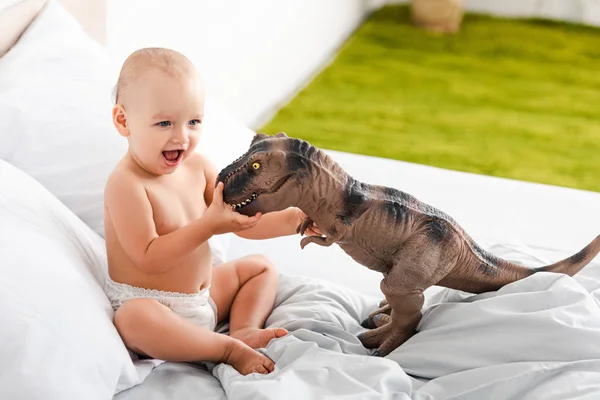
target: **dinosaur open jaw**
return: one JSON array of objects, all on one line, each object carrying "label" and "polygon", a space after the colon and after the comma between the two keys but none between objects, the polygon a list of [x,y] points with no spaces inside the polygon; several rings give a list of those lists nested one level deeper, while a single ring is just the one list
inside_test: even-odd
[{"label": "dinosaur open jaw", "polygon": [[253,202],[262,195],[270,195],[274,194],[280,190],[290,179],[293,176],[290,174],[278,180],[270,189],[261,191],[253,193],[246,199],[240,202],[234,203],[229,205],[233,207],[234,210],[243,208],[243,207],[247,206]]}]

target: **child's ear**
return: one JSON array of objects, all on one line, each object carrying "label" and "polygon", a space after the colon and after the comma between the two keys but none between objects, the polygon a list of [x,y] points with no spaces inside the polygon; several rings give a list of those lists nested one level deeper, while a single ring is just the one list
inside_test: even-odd
[{"label": "child's ear", "polygon": [[113,123],[120,135],[127,138],[130,134],[129,130],[127,126],[127,122],[124,107],[120,104],[116,104],[112,110],[112,115]]}]

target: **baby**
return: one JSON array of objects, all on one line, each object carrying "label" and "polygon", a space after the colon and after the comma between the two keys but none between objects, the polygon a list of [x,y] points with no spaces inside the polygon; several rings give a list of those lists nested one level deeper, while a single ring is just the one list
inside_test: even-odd
[{"label": "baby", "polygon": [[[271,339],[287,335],[287,329],[261,329],[274,304],[279,274],[265,256],[253,255],[212,267],[211,251],[207,242],[213,235],[231,232],[248,239],[264,239],[294,234],[306,215],[294,207],[280,212],[248,217],[235,212],[222,201],[222,182],[215,188],[217,169],[203,156],[194,152],[201,134],[204,109],[204,96],[202,80],[194,66],[186,57],[176,51],[158,48],[136,50],[124,63],[118,80],[112,118],[117,131],[128,140],[128,151],[108,178],[105,190],[105,235],[110,275],[105,290],[116,312],[114,323],[127,347],[140,355],[168,361],[208,361],[229,364],[242,374],[273,372],[273,361],[255,350],[266,346]],[[215,325],[228,318],[230,323],[230,336],[214,333]]]}]

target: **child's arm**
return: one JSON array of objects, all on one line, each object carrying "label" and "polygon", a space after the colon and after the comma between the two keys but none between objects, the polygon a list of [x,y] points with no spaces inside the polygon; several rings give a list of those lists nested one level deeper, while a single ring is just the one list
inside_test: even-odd
[{"label": "child's arm", "polygon": [[297,227],[303,222],[305,215],[300,209],[293,207],[281,211],[268,213],[262,215],[259,222],[252,228],[243,231],[233,232],[238,236],[243,238],[256,240],[267,239],[296,234]]},{"label": "child's arm", "polygon": [[222,185],[215,195],[215,202],[206,211],[202,217],[179,229],[163,236],[159,236],[156,231],[153,216],[152,208],[143,185],[127,173],[123,172],[118,174],[112,174],[108,181],[105,192],[105,206],[111,218],[118,239],[125,252],[137,267],[144,272],[150,274],[160,273],[179,265],[183,259],[213,235],[239,229],[246,229],[254,225],[259,218],[250,218],[231,211],[222,203]]}]

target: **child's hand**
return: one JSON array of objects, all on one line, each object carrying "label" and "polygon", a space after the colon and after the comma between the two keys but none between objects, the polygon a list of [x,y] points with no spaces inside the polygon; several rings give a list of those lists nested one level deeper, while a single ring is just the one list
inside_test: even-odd
[{"label": "child's hand", "polygon": [[299,229],[302,235],[311,236],[322,236],[323,234],[314,221],[310,220],[310,219],[302,210],[298,209],[297,215],[298,221],[298,227],[302,227],[306,230]]},{"label": "child's hand", "polygon": [[323,234],[322,232],[314,222],[309,226],[305,232],[306,235],[309,236],[322,236]]},{"label": "child's hand", "polygon": [[213,234],[220,234],[245,230],[254,227],[259,220],[262,214],[258,213],[251,217],[243,215],[232,210],[232,208],[223,202],[223,183],[220,181],[214,191],[212,202],[206,211],[203,217],[209,225],[210,224]]}]

